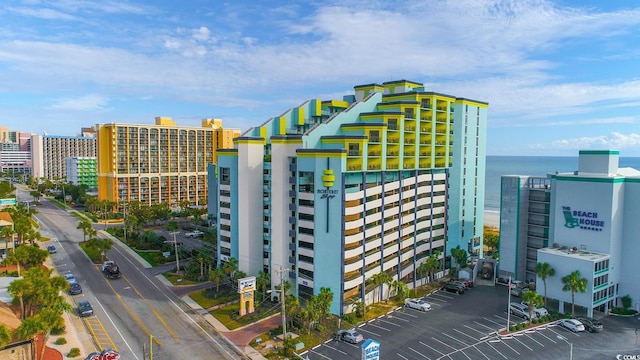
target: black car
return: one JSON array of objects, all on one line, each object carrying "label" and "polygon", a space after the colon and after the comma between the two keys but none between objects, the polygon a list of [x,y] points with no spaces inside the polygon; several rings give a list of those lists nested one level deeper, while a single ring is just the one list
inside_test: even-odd
[{"label": "black car", "polygon": [[580,321],[584,326],[587,331],[592,332],[601,332],[603,329],[603,324],[598,320],[593,318],[587,317],[576,317],[576,320]]},{"label": "black car", "polygon": [[49,245],[48,244],[47,249],[50,254],[53,254],[57,253],[57,250],[55,246],[53,245]]},{"label": "black car", "polygon": [[454,283],[448,283],[444,288],[445,291],[450,292],[459,293],[457,294],[462,294],[465,292],[465,288],[463,285]]},{"label": "black car", "polygon": [[70,285],[69,294],[72,295],[82,294],[82,289],[79,283],[75,282],[71,282]]},{"label": "black car", "polygon": [[91,305],[88,301],[81,301],[78,305],[78,315],[82,317],[90,316],[93,315],[93,309]]}]

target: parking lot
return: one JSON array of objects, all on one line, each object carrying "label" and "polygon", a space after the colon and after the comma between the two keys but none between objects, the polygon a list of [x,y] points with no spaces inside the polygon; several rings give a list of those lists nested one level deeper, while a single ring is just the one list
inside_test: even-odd
[{"label": "parking lot", "polygon": [[[602,317],[605,330],[601,333],[573,333],[559,326],[552,324],[506,337],[497,335],[497,331],[506,327],[508,295],[505,287],[477,286],[460,295],[438,291],[424,298],[433,308],[427,312],[405,308],[398,309],[362,325],[356,329],[366,339],[371,338],[381,343],[380,359],[414,359],[558,359],[569,358],[571,342],[575,359],[615,359],[618,354],[640,354],[640,343],[636,337],[636,328],[640,328],[640,321],[635,318]],[[361,359],[360,343],[356,345],[332,339],[301,355],[311,360],[332,359]],[[525,320],[511,316],[511,325]],[[521,301],[518,297],[511,301]]]}]

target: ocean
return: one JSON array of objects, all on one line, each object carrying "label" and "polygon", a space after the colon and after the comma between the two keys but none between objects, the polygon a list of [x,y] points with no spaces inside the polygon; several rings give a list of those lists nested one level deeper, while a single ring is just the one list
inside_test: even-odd
[{"label": "ocean", "polygon": [[[485,211],[495,212],[499,212],[500,198],[500,181],[502,175],[520,175],[545,176],[549,173],[560,172],[572,172],[578,170],[578,157],[559,157],[547,156],[543,157],[527,156],[487,156],[486,160],[485,187]],[[619,167],[631,167],[640,170],[640,157],[620,157],[619,162]]]}]

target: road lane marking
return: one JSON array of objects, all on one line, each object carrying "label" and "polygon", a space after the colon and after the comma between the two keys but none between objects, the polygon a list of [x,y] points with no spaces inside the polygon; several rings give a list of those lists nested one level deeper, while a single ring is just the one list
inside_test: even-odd
[{"label": "road lane marking", "polygon": [[446,355],[446,354],[440,351],[421,341],[419,341],[419,343],[426,347],[427,347],[432,350],[442,355]]},{"label": "road lane marking", "polygon": [[[152,337],[151,333],[140,319],[130,308],[127,303],[123,300],[122,296],[118,293],[107,279],[102,279],[106,281],[105,282],[111,289],[123,306],[125,310],[138,325],[145,333],[148,337]],[[158,345],[162,345],[161,341],[155,337],[153,337],[153,341]]]},{"label": "road lane marking", "polygon": [[412,351],[426,359],[431,360],[430,358],[421,353],[414,349],[410,347],[407,348]]},{"label": "road lane marking", "polygon": [[127,278],[126,276],[122,275],[122,279],[123,279],[129,284],[131,289],[139,296],[152,312],[156,317],[168,331],[177,343],[180,343],[180,340],[177,335],[173,330],[166,322],[164,319],[142,294],[135,287]]},{"label": "road lane marking", "polygon": [[96,299],[96,303],[100,306],[107,317],[116,331],[120,336],[123,341],[129,349],[131,353],[135,358],[136,360],[140,360],[139,359],[135,354],[133,350],[120,331],[102,304]]}]

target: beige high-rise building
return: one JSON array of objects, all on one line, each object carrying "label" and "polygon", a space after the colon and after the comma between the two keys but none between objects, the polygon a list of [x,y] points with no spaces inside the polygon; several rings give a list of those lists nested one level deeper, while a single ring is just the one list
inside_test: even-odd
[{"label": "beige high-rise building", "polygon": [[96,143],[96,138],[91,136],[66,136],[44,135],[32,135],[32,173],[35,179],[43,178],[51,180],[67,180],[67,158],[86,157],[95,158],[97,150]]},{"label": "beige high-rise building", "polygon": [[206,205],[207,193],[207,164],[217,163],[217,148],[233,148],[233,138],[240,136],[240,129],[223,129],[221,119],[202,119],[202,127],[189,127],[177,126],[169,117],[155,117],[155,125],[125,124],[99,124],[97,133],[98,153],[98,199],[119,202],[139,201],[149,205],[168,203],[171,208],[178,208],[181,202],[187,201],[192,205]]}]

